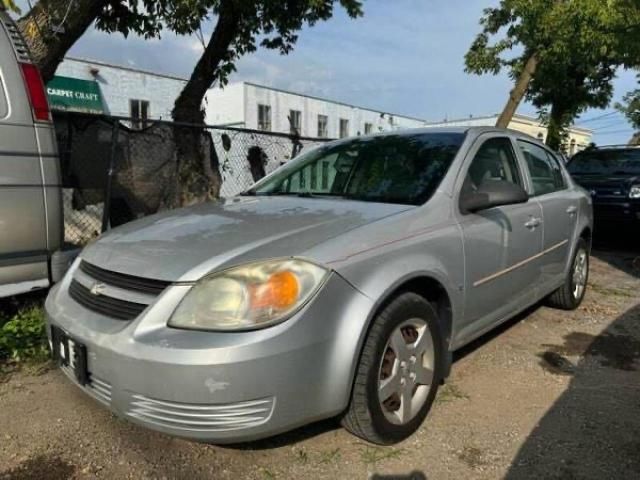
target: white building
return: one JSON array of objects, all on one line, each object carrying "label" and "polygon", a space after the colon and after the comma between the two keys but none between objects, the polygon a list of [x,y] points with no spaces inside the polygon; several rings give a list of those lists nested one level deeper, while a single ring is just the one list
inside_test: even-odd
[{"label": "white building", "polygon": [[57,78],[73,79],[96,82],[101,92],[104,109],[104,113],[115,116],[134,117],[139,118],[143,123],[145,119],[158,119],[171,120],[171,112],[176,99],[186,83],[185,79],[173,76],[155,73],[125,66],[117,66],[98,61],[67,57],[59,66],[55,73]]},{"label": "white building", "polygon": [[[509,128],[518,131],[525,133],[544,142],[547,135],[547,127],[536,118],[516,113],[509,124]],[[587,147],[591,142],[593,131],[588,129],[572,126],[567,131],[568,135],[567,142],[565,146],[565,153],[572,155]],[[448,120],[442,122],[430,123],[426,127],[453,126],[494,126],[499,116],[500,115],[497,114],[488,116],[472,117],[462,119]]]},{"label": "white building", "polygon": [[425,126],[426,120],[389,113],[326,99],[246,82],[238,82],[227,86],[223,89],[217,88],[209,90],[205,100],[206,124],[220,125],[286,133],[291,133],[293,126],[301,136],[309,137],[340,138],[382,131]]},{"label": "white building", "polygon": [[[229,83],[224,89],[213,88],[207,93],[204,104],[206,124],[228,126],[285,133],[290,133],[292,125],[301,136],[335,138],[405,128],[445,126],[494,126],[498,115],[492,115],[429,123],[422,119],[375,110],[345,103],[246,82]],[[144,126],[148,120],[159,119],[170,120],[174,102],[186,83],[186,79],[125,66],[113,65],[99,61],[68,57],[58,67],[49,95],[53,109],[83,110],[83,100],[70,101],[74,96],[80,98],[100,97],[97,103],[103,113],[137,119],[133,126]],[[537,118],[516,114],[508,126],[544,141],[548,130]],[[571,126],[565,152],[572,154],[588,146],[592,137],[592,130]],[[84,111],[96,112],[95,103],[86,103]]]}]

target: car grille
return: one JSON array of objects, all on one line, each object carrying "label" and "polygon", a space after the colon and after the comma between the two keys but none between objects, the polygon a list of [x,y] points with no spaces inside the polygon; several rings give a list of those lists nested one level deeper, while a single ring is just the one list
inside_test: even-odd
[{"label": "car grille", "polygon": [[170,282],[153,279],[143,278],[135,276],[106,270],[91,264],[83,260],[80,264],[79,268],[89,276],[98,281],[103,282],[118,288],[155,295],[159,295],[166,287],[170,285]]},{"label": "car grille", "polygon": [[75,279],[71,281],[69,289],[69,294],[76,302],[90,310],[111,317],[121,320],[131,320],[137,317],[148,305],[131,302],[99,294],[94,294],[86,287]]},{"label": "car grille", "polygon": [[94,397],[103,403],[108,406],[111,404],[111,386],[109,383],[98,378],[93,375],[91,375],[89,386],[91,390]]},{"label": "car grille", "polygon": [[[85,387],[87,392],[94,398],[108,407],[111,403],[112,389],[111,384],[91,374],[89,382]],[[72,368],[68,366],[62,366],[61,369],[66,376],[75,383],[78,384],[75,374]]]},{"label": "car grille", "polygon": [[594,192],[596,197],[613,198],[626,197],[627,193],[623,188],[619,187],[598,187],[591,190]]},{"label": "car grille", "polygon": [[227,404],[213,404],[215,405],[181,403],[157,400],[138,394],[134,394],[127,415],[132,417],[167,429],[198,432],[219,432],[239,430],[258,426],[268,421],[274,409],[275,399],[270,398]]}]

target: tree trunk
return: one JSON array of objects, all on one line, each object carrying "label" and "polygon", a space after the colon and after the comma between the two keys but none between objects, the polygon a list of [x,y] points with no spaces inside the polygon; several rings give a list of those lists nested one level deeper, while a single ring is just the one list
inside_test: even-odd
[{"label": "tree trunk", "polygon": [[[189,80],[175,102],[172,116],[175,122],[191,124],[195,126],[176,126],[174,134],[177,152],[177,170],[176,183],[169,207],[175,207],[197,203],[218,197],[221,184],[221,177],[215,152],[210,143],[210,136],[207,131],[198,126],[204,125],[204,114],[202,103],[205,95],[216,77],[217,70],[230,53],[231,44],[238,34],[240,22],[240,14],[232,0],[223,0],[220,9],[215,29]],[[207,148],[211,156],[211,162],[207,161]]]},{"label": "tree trunk", "polygon": [[28,13],[16,22],[29,48],[32,58],[40,70],[45,83],[50,80],[69,49],[82,35],[95,20],[108,2],[104,0],[76,0],[72,2],[68,0],[40,0]]},{"label": "tree trunk", "polygon": [[503,128],[507,128],[513,117],[518,107],[526,93],[530,82],[534,75],[538,64],[538,57],[535,51],[528,59],[522,72],[516,82],[514,88],[510,91],[509,98],[505,106],[496,123],[496,127]]},{"label": "tree trunk", "polygon": [[565,118],[566,116],[566,110],[558,103],[552,104],[547,129],[546,145],[555,151],[560,151],[563,143],[566,124]]}]

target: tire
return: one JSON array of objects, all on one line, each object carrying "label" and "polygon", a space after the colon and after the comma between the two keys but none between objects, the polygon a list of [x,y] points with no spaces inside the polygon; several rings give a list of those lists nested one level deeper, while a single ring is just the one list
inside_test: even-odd
[{"label": "tire", "polygon": [[[419,428],[431,407],[442,377],[442,339],[436,312],[429,302],[416,293],[406,292],[394,298],[375,318],[366,339],[357,369],[349,406],[342,420],[342,425],[353,434],[369,442],[382,445],[394,444],[408,437]],[[389,392],[380,388],[384,385],[395,392],[385,400],[379,398]],[[411,398],[411,402],[405,402],[402,398]]]},{"label": "tire", "polygon": [[[589,245],[585,239],[581,238],[576,245],[575,252],[571,263],[571,267],[568,271],[564,284],[550,295],[547,299],[547,304],[552,307],[564,310],[573,310],[579,307],[584,297],[587,287],[589,271]],[[584,271],[580,274],[576,274],[576,269],[579,262],[581,262],[581,258],[584,258]],[[579,280],[582,289],[576,284]]]}]

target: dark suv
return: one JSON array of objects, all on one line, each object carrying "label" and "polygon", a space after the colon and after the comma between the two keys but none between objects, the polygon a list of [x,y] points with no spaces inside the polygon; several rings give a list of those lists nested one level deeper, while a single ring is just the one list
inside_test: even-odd
[{"label": "dark suv", "polygon": [[640,226],[640,147],[622,146],[611,147],[591,148],[577,154],[572,158],[567,167],[576,182],[589,191],[593,201],[594,214],[595,222],[624,222],[630,225]]}]

